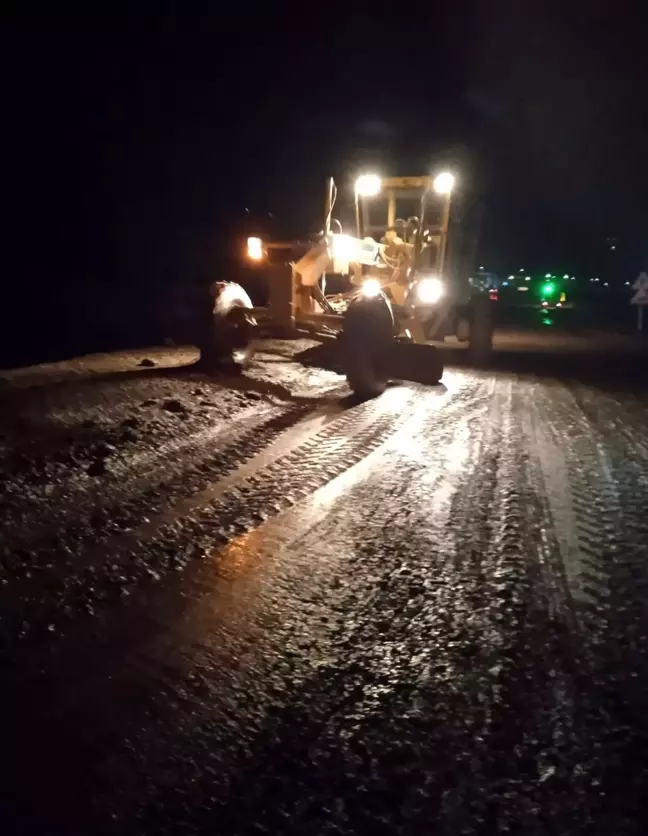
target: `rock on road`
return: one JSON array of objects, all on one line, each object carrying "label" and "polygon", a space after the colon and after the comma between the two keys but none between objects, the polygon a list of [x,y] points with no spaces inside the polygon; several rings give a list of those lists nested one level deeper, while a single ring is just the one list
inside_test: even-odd
[{"label": "rock on road", "polygon": [[345,834],[640,833],[648,765],[648,397],[641,393],[554,377],[450,367],[438,388],[400,383],[369,404],[349,403],[343,377],[295,362],[295,347],[269,343],[254,371],[241,380],[210,380],[182,367],[191,359],[183,349],[97,358],[11,373],[1,389],[3,535],[0,570],[0,649],[2,668],[0,816],[3,832],[50,834]]}]

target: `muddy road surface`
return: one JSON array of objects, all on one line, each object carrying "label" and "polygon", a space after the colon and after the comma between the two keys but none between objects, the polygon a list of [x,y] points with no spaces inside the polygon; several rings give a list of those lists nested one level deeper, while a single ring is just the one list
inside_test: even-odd
[{"label": "muddy road surface", "polygon": [[567,376],[511,367],[482,372],[450,365],[439,387],[397,383],[376,401],[355,404],[336,369],[318,369],[309,343],[267,343],[254,369],[242,379],[210,379],[192,369],[193,352],[177,348],[96,357],[5,373],[0,382],[2,544],[0,554],[0,827],[10,834],[619,834],[642,833],[648,778],[648,397],[642,388]]}]

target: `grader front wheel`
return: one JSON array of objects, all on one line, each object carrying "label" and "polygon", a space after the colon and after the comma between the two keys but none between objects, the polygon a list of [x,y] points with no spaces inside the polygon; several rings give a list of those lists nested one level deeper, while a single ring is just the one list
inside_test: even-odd
[{"label": "grader front wheel", "polygon": [[384,392],[389,381],[389,356],[393,341],[393,321],[390,308],[379,299],[371,302],[351,305],[346,313],[340,343],[343,354],[342,358],[348,384],[354,394],[363,399],[375,398]]}]

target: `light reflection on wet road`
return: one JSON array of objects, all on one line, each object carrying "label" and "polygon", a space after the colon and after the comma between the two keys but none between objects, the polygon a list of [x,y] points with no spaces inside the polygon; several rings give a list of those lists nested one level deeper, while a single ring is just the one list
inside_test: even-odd
[{"label": "light reflection on wet road", "polygon": [[[108,598],[92,618],[74,620],[45,647],[35,640],[25,655],[11,649],[8,688],[12,717],[5,730],[7,811],[47,833],[538,833],[638,833],[642,782],[648,777],[646,645],[648,638],[648,521],[641,502],[648,470],[646,402],[634,394],[614,395],[586,387],[518,376],[449,370],[437,390],[407,385],[392,387],[380,401],[339,411],[268,459],[223,491],[196,493],[186,521],[181,513],[157,543],[166,511],[147,522],[150,538],[131,538],[119,559],[126,566],[156,567],[157,583],[135,581],[125,597]],[[161,571],[159,554],[200,542],[201,550],[180,571]],[[102,566],[92,583],[102,586]]]}]

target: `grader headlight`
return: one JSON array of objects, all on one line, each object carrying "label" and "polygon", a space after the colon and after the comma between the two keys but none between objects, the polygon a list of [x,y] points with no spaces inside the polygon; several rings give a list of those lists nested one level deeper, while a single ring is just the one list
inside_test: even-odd
[{"label": "grader headlight", "polygon": [[334,260],[347,263],[355,260],[357,253],[357,243],[355,239],[348,235],[340,234],[332,234],[332,255]]},{"label": "grader headlight", "polygon": [[247,240],[247,252],[248,258],[252,261],[258,262],[263,260],[264,255],[262,239],[257,237],[249,237]]},{"label": "grader headlight", "polygon": [[364,174],[357,178],[355,186],[355,195],[361,197],[375,197],[380,193],[382,186],[381,178],[375,174]]},{"label": "grader headlight", "polygon": [[376,298],[381,292],[381,284],[379,280],[374,278],[367,278],[362,283],[360,290],[361,294],[366,298]]},{"label": "grader headlight", "polygon": [[442,281],[436,277],[427,277],[420,280],[416,287],[416,293],[418,301],[423,304],[433,304],[437,303],[444,293],[444,287]]}]

